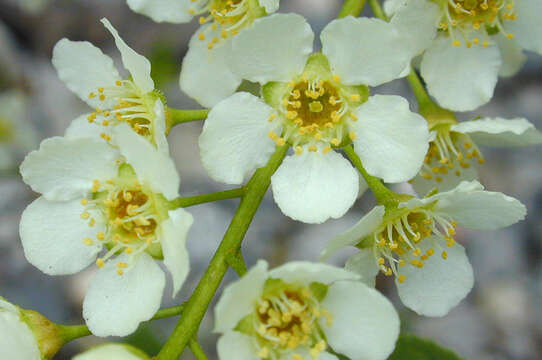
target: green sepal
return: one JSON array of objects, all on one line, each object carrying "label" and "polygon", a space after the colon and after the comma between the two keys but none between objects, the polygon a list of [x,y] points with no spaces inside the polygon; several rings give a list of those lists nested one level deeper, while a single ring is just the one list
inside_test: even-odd
[{"label": "green sepal", "polygon": [[388,360],[462,360],[456,353],[451,350],[442,347],[438,344],[430,340],[422,339],[412,335],[401,335],[397,343],[394,351]]}]

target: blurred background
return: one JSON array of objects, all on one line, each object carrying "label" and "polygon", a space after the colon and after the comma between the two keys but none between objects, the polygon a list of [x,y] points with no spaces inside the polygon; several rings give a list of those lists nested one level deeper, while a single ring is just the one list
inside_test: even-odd
[{"label": "blurred background", "polygon": [[[130,46],[151,60],[155,83],[166,95],[170,106],[180,108],[198,108],[197,104],[180,91],[178,84],[181,60],[187,49],[188,40],[197,27],[196,23],[180,25],[158,24],[129,10],[124,0],[0,0],[0,295],[23,307],[37,310],[57,323],[81,324],[81,304],[89,281],[96,269],[92,267],[74,276],[48,277],[25,261],[18,234],[18,226],[21,212],[36,196],[20,179],[17,168],[25,153],[37,148],[41,139],[62,134],[72,119],[88,111],[88,106],[73,95],[58,78],[50,62],[52,48],[59,39],[89,40],[115,59],[120,70],[119,55],[110,36],[98,20],[107,16]],[[504,192],[521,200],[528,208],[527,220],[501,231],[487,232],[460,232],[457,239],[466,247],[475,271],[476,286],[467,299],[443,318],[423,318],[402,307],[391,280],[379,279],[377,287],[392,299],[400,312],[405,330],[437,341],[470,360],[531,360],[542,359],[542,186],[542,147],[511,149],[482,149],[487,161],[480,171],[482,181],[488,189]],[[343,218],[320,225],[304,225],[282,215],[269,193],[256,216],[244,242],[244,253],[249,267],[259,258],[265,258],[274,266],[296,259],[315,260],[327,241],[357,222],[374,204],[372,196],[366,193]],[[542,57],[529,54],[529,61],[520,73],[512,79],[500,79],[493,102],[474,113],[460,115],[463,120],[479,116],[525,117],[542,129]],[[236,199],[188,208],[196,220],[188,241],[192,264],[190,276],[178,298],[171,300],[169,288],[165,292],[163,306],[172,306],[185,300],[195,286],[223,235],[236,208]],[[186,196],[227,189],[223,185],[213,182],[205,173],[200,162],[197,142],[202,123],[189,123],[175,128],[170,135],[170,148],[182,178],[181,195]],[[342,0],[283,0],[280,12],[299,12],[308,19],[317,34],[337,13]],[[151,354],[156,352],[174,326],[176,319],[169,319],[142,326],[128,341],[138,344]],[[202,324],[199,337],[211,358],[216,358],[212,314],[208,313]],[[81,350],[105,340],[89,337],[70,344],[58,354],[57,359],[68,359]],[[376,93],[401,94],[415,104],[405,80],[399,80],[375,89]],[[345,250],[332,259],[338,265],[343,265],[350,252]],[[181,359],[193,359],[188,349]],[[226,283],[236,278],[233,273],[228,273]],[[401,191],[409,191],[408,184],[398,186]]]}]

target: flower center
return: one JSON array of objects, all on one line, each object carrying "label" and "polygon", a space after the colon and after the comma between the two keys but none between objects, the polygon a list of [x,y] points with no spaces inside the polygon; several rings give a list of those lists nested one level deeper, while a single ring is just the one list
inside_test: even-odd
[{"label": "flower center", "polygon": [[[398,267],[411,266],[422,268],[425,261],[435,253],[435,248],[441,252],[441,258],[446,259],[448,255],[441,243],[445,242],[448,248],[456,244],[454,239],[456,223],[442,214],[436,214],[424,208],[417,208],[390,221],[374,233],[374,249],[375,259],[381,271],[387,276],[395,275],[400,283],[405,282],[406,276],[398,274]],[[423,240],[432,242],[431,246],[423,253],[418,245]]]},{"label": "flower center", "polygon": [[[454,46],[460,46],[461,42],[458,38],[458,34],[463,37],[466,46],[469,47],[480,44],[486,48],[489,44],[489,37],[490,33],[501,32],[510,39],[514,38],[514,34],[505,32],[503,25],[504,21],[516,20],[517,16],[514,10],[515,0],[440,0],[443,9],[443,13],[439,27],[442,30],[448,32],[452,41]],[[477,35],[471,36],[470,32],[481,30],[483,39],[480,39]]]},{"label": "flower center", "polygon": [[290,353],[294,360],[304,360],[303,356],[296,352],[300,349],[307,350],[312,358],[316,358],[327,349],[326,341],[322,338],[318,322],[318,318],[325,317],[327,326],[331,326],[332,320],[331,316],[326,310],[321,308],[318,300],[310,289],[304,286],[296,286],[292,284],[285,284],[285,288],[274,292],[270,295],[263,296],[256,305],[253,325],[256,332],[256,345],[259,350],[257,355],[261,359],[278,359]]}]

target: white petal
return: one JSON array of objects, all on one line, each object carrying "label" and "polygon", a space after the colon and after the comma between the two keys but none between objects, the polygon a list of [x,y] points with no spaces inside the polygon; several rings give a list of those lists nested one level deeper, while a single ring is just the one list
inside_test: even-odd
[{"label": "white petal", "polygon": [[[445,261],[438,252],[425,261],[423,269],[409,265],[399,268],[399,273],[407,277],[402,284],[397,282],[399,296],[405,305],[420,315],[431,316],[444,316],[463,299],[465,298],[472,288],[474,283],[473,271],[463,247],[458,244],[444,250],[449,254]],[[428,239],[419,244],[424,253],[431,245]]]},{"label": "white petal", "polygon": [[536,52],[542,55],[542,23],[540,20],[540,0],[522,0],[517,2],[516,0],[514,10],[518,17],[518,19],[514,21],[504,21],[505,29],[514,34],[516,40],[524,49]]},{"label": "white petal", "polygon": [[35,338],[28,325],[21,321],[19,315],[15,313],[0,310],[0,359],[13,360],[39,360],[42,358]]},{"label": "white petal", "polygon": [[154,111],[155,117],[152,125],[153,127],[153,138],[156,146],[158,150],[159,150],[167,155],[169,154],[169,147],[166,135],[166,120],[165,109],[164,105],[160,99],[156,99],[154,107]]},{"label": "white petal", "polygon": [[115,143],[119,146],[119,151],[126,159],[127,163],[133,167],[140,182],[148,184],[154,192],[163,194],[169,200],[178,197],[178,191],[180,183],[180,179],[173,161],[169,155],[157,149],[146,140],[133,131],[127,124],[119,124],[113,131]]},{"label": "white petal", "polygon": [[407,3],[407,0],[384,0],[383,4],[383,9],[385,13],[388,17],[392,17],[399,9]]},{"label": "white petal", "polygon": [[231,184],[240,184],[257,168],[264,166],[276,147],[275,143],[268,135],[275,125],[267,120],[274,110],[258,98],[248,93],[242,92],[235,94],[216,105],[209,114],[205,122],[199,141],[202,162],[209,175],[215,180]]},{"label": "white petal", "polygon": [[[440,192],[448,191],[453,189],[463,181],[472,181],[478,179],[478,173],[477,166],[472,165],[467,168],[460,168],[459,162],[455,161],[454,163],[455,169],[460,169],[460,175],[458,176],[453,169],[446,174],[439,174],[428,180],[419,174],[414,178],[412,184],[414,189],[419,196],[424,196],[436,188]],[[430,168],[442,166],[437,159],[433,159],[429,166]],[[436,181],[437,176],[441,181]]]},{"label": "white petal", "polygon": [[358,119],[352,127],[357,137],[353,142],[355,150],[368,173],[391,183],[407,181],[416,175],[423,163],[428,147],[429,134],[426,121],[419,115],[410,111],[408,102],[403,98],[398,96],[376,95],[371,97],[355,111]]},{"label": "white petal", "polygon": [[399,333],[399,318],[391,303],[380,293],[359,282],[339,282],[330,286],[326,298],[321,302],[322,307],[331,313],[333,317],[333,323],[331,327],[326,327],[325,320],[321,322],[322,328],[331,347],[337,352],[345,355],[352,359],[375,360],[384,360],[393,352]]},{"label": "white petal", "polygon": [[478,120],[462,122],[451,127],[453,131],[469,134],[478,145],[501,146],[519,146],[536,145],[542,143],[542,133],[535,128],[534,125],[524,118],[507,119],[499,118],[483,118]]},{"label": "white petal", "polygon": [[[214,31],[210,30],[210,25],[202,26],[199,31],[195,33],[190,41],[188,51],[183,60],[180,78],[180,86],[183,91],[202,105],[206,107],[212,107],[220,101],[233,94],[240,84],[242,79],[231,71],[226,61],[231,51],[232,44],[231,39],[223,40],[209,51],[208,46],[209,41],[214,37],[220,38],[219,30]],[[204,32],[207,40],[203,41],[199,40],[199,34]]]},{"label": "white petal", "polygon": [[165,285],[165,276],[161,269],[147,253],[142,253],[133,266],[125,271],[123,275],[118,275],[116,264],[120,262],[129,262],[129,255],[124,254],[112,260],[108,261],[104,267],[100,269],[91,281],[83,305],[83,316],[90,330],[94,335],[102,337],[111,336],[126,336],[134,332],[140,323],[151,319],[160,307],[162,295]]},{"label": "white petal", "polygon": [[99,125],[95,122],[90,123],[88,120],[89,113],[80,115],[80,116],[73,120],[67,128],[64,136],[67,138],[91,138],[99,140],[97,141],[105,142],[105,140],[100,136],[102,133],[111,134],[112,127]]},{"label": "white petal", "polygon": [[92,92],[96,92],[98,88],[103,87],[115,86],[115,82],[120,79],[117,69],[114,66],[112,59],[106,55],[98,48],[88,42],[75,42],[64,38],[57,42],[53,50],[52,62],[58,73],[60,79],[66,83],[67,87],[93,108],[106,106],[111,104],[100,102],[97,96],[91,99],[88,95]]},{"label": "white petal", "polygon": [[217,345],[218,356],[220,360],[260,360],[256,353],[257,351],[254,346],[251,337],[242,333],[235,331],[228,331],[219,338]]},{"label": "white petal", "polygon": [[488,102],[492,98],[501,65],[501,57],[498,47],[493,43],[485,48],[477,45],[469,48],[464,44],[457,47],[452,45],[452,41],[449,37],[438,36],[431,47],[425,52],[421,64],[421,74],[425,81],[429,92],[443,107],[456,111],[468,111],[473,110]]},{"label": "white petal", "polygon": [[193,15],[188,12],[193,3],[189,0],[127,0],[127,3],[131,10],[137,13],[148,16],[153,20],[157,22],[182,23],[190,22],[194,15]]},{"label": "white petal", "polygon": [[359,275],[337,267],[322,263],[315,263],[304,261],[295,261],[293,262],[289,262],[281,266],[274,269],[269,272],[269,278],[280,279],[286,282],[293,283],[309,284],[313,282],[318,282],[328,285],[334,282],[344,280],[359,280]]},{"label": "white petal", "polygon": [[101,181],[116,177],[118,167],[115,161],[119,155],[117,151],[104,142],[97,139],[87,138],[74,139],[70,138],[55,137],[44,140],[41,144],[39,150],[31,152],[21,164],[20,171],[24,181],[35,191],[41,193],[49,200],[67,200],[82,197],[92,188],[92,181],[96,179]]},{"label": "white petal", "polygon": [[100,345],[73,357],[72,360],[103,360],[107,359],[116,360],[136,360],[149,359],[149,357],[140,350],[126,344],[120,344],[112,343],[110,344]]},{"label": "white petal", "polygon": [[189,271],[189,255],[186,246],[186,242],[189,229],[193,223],[193,219],[192,215],[182,208],[168,212],[169,218],[161,224],[161,244],[164,256],[164,263],[173,277],[173,297],[175,297],[183,284]]},{"label": "white petal", "polygon": [[342,19],[334,20],[325,27],[321,33],[322,51],[329,60],[332,72],[339,76],[343,84],[350,85],[365,85],[376,86],[398,78],[410,61],[413,54],[407,47],[407,43],[401,37],[395,26],[379,19],[361,18],[354,18],[350,16]]},{"label": "white petal", "polygon": [[376,276],[378,276],[379,268],[376,262],[374,254],[372,248],[368,248],[362,249],[359,252],[348,259],[345,265],[345,269],[355,273],[361,275],[361,281],[365,284],[370,287],[375,287]]},{"label": "white petal", "polygon": [[257,264],[248,271],[243,277],[225,288],[220,299],[214,309],[215,315],[215,323],[214,332],[218,332],[225,333],[235,328],[241,319],[252,312],[253,312],[255,303],[262,293],[265,282],[268,277],[267,266],[267,262],[260,260]]},{"label": "white petal", "polygon": [[14,305],[0,296],[0,311],[7,311],[18,315],[20,312],[17,306]]},{"label": "white petal", "polygon": [[499,72],[499,76],[508,77],[515,75],[521,68],[527,60],[527,56],[523,52],[517,41],[506,38],[503,34],[498,34],[498,35],[493,37],[493,38],[498,46],[501,54],[502,60],[502,64]]},{"label": "white petal", "polygon": [[274,199],[284,214],[296,220],[308,223],[321,223],[331,218],[340,218],[346,213],[356,200],[359,188],[359,176],[350,163],[341,155],[334,151],[324,154],[320,151],[315,152],[305,151],[300,155],[293,155],[286,158],[271,179]]},{"label": "white petal", "polygon": [[244,79],[263,84],[272,81],[288,81],[302,72],[307,60],[313,49],[314,35],[310,26],[302,16],[295,14],[276,14],[255,20],[252,26],[241,32],[232,39],[232,52],[229,61],[232,71]]},{"label": "white petal", "polygon": [[267,14],[270,14],[275,12],[279,9],[280,1],[281,0],[258,0],[260,6],[265,8]]},{"label": "white petal", "polygon": [[348,246],[354,246],[360,242],[361,240],[375,231],[377,227],[381,225],[383,217],[385,213],[385,206],[376,206],[371,211],[361,218],[361,220],[345,232],[338,235],[329,241],[326,247],[322,252],[320,256],[320,260],[325,260],[335,253],[337,251]]},{"label": "white petal", "polygon": [[[105,232],[104,221],[100,213],[88,211],[97,223],[91,228],[88,224],[88,220],[81,219],[81,214],[86,208],[80,204],[80,199],[68,201],[48,201],[42,196],[32,202],[23,212],[20,224],[20,235],[25,255],[29,262],[48,275],[61,275],[77,273],[93,263],[102,247],[102,243],[96,239],[97,232]],[[94,245],[86,245],[83,241],[87,237],[94,241]]]},{"label": "white petal", "polygon": [[150,75],[151,71],[151,65],[148,59],[134,51],[133,49],[129,47],[119,35],[117,31],[107,19],[104,18],[100,20],[113,36],[117,47],[121,54],[122,61],[124,66],[130,73],[134,81],[134,82],[143,93],[147,93],[154,90],[154,83]]}]

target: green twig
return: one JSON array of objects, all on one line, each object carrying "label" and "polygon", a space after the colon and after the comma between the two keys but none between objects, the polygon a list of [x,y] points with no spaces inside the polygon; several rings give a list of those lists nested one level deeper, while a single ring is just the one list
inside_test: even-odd
[{"label": "green twig", "polygon": [[204,120],[207,118],[209,111],[208,109],[194,110],[184,110],[171,108],[167,107],[166,126],[166,134],[175,126],[182,123]]},{"label": "green twig", "polygon": [[172,200],[169,203],[169,209],[176,209],[180,207],[187,207],[209,202],[219,201],[222,200],[236,198],[243,196],[245,190],[242,186],[241,188],[206,194],[198,195],[190,197],[183,197]]},{"label": "green twig", "polygon": [[234,254],[228,258],[228,263],[237,274],[241,277],[247,272],[247,268],[240,248],[239,250]]},{"label": "green twig", "polygon": [[196,339],[191,339],[189,343],[189,347],[195,356],[197,360],[208,360],[208,358],[204,352],[201,346],[197,341]]},{"label": "green twig", "polygon": [[343,5],[337,17],[338,18],[342,18],[348,16],[352,16],[356,17],[359,16],[363,9],[366,3],[366,0],[345,0]]},{"label": "green twig", "polygon": [[379,0],[369,0],[369,4],[375,16],[385,21],[389,21],[389,20],[382,8],[379,2]]}]

